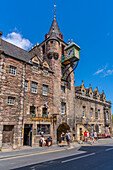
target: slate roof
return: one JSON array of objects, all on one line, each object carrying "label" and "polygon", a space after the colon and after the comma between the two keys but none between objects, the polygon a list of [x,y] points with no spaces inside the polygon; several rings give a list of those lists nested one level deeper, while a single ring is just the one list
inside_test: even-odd
[{"label": "slate roof", "polygon": [[34,55],[30,53],[25,50],[18,47],[2,39],[1,42],[2,49],[4,50],[4,54],[8,55],[9,56],[13,57],[22,61],[29,62],[29,61],[33,56]]},{"label": "slate roof", "polygon": [[58,36],[60,39],[60,33],[61,33],[58,25],[55,17],[54,18],[54,19],[51,26],[49,31],[49,35],[51,35],[52,32],[55,32],[56,36]]}]

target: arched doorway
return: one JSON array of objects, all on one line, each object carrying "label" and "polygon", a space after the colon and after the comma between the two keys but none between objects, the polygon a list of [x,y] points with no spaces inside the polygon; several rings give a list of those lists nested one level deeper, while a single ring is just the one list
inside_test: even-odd
[{"label": "arched doorway", "polygon": [[61,136],[62,132],[66,133],[68,129],[69,131],[70,129],[70,128],[68,124],[64,122],[61,124],[60,124],[57,130],[57,141],[61,142]]}]

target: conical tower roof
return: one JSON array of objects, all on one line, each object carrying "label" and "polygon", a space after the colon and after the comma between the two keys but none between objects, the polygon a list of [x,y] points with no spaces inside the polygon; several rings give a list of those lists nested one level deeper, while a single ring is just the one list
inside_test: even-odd
[{"label": "conical tower roof", "polygon": [[55,35],[60,38],[60,34],[61,34],[59,27],[56,20],[56,17],[54,17],[52,24],[49,31],[49,35],[52,36],[50,35],[54,33],[54,37]]}]

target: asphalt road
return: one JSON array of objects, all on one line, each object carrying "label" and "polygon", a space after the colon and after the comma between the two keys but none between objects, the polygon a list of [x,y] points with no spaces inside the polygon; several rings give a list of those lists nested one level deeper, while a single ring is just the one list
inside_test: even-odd
[{"label": "asphalt road", "polygon": [[54,151],[52,152],[41,154],[36,154],[36,153],[33,155],[21,156],[13,158],[8,158],[0,160],[0,170],[8,170],[12,169],[23,170],[48,170],[74,170],[72,169],[79,170],[113,170],[113,144],[104,144],[106,145],[87,146],[82,146],[81,148],[77,149],[78,148],[64,150],[55,152]]}]

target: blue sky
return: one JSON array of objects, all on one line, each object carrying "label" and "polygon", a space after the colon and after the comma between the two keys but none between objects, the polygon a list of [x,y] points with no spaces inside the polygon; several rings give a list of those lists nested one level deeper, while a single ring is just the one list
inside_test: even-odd
[{"label": "blue sky", "polygon": [[75,86],[80,85],[82,80],[84,81],[85,87],[89,87],[89,84],[91,84],[93,89],[97,86],[101,94],[104,89],[106,96],[107,100],[111,100],[113,103],[113,94],[112,90],[113,80],[113,34],[113,0],[104,1],[106,0],[69,0],[42,0],[44,1],[36,0],[32,1],[28,0],[22,0],[18,1],[12,0],[6,0],[1,2],[0,17],[0,30],[3,31],[3,38],[12,40],[18,44],[20,44],[22,48],[26,49],[38,42],[41,43],[44,39],[45,33],[48,33],[50,27],[53,19],[53,7],[55,3],[57,7],[56,9],[57,21],[60,29],[64,36],[64,40],[68,43],[68,39],[72,39],[81,47],[80,56],[80,61],[78,66],[75,72]]}]

